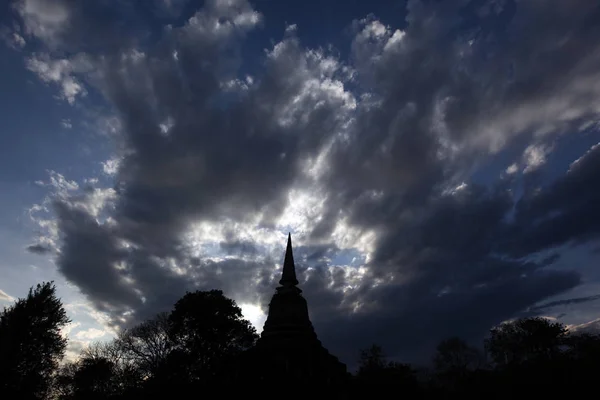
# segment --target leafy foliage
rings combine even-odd
[[[489,337],[485,343],[486,348],[495,363],[500,366],[534,360],[546,360],[554,358],[561,353],[561,347],[565,342],[567,331],[565,326],[559,323],[552,322],[547,319],[538,317],[525,319],[504,323],[492,329]]]
[[[178,363],[182,362],[190,367],[188,371],[192,376],[206,376],[206,372],[213,371],[223,359],[234,356],[251,347],[259,339],[255,329],[248,321],[243,319],[241,310],[232,299],[226,298],[220,290],[212,290],[210,291],[198,291],[184,295],[175,305],[173,312],[169,315],[169,336],[174,342],[176,353],[173,353],[173,357],[177,357]]]
[[[79,360],[63,367],[58,375],[58,397],[65,400],[84,399],[133,398],[146,395],[162,396],[186,393],[192,390],[191,385],[210,383],[223,361],[252,346],[258,337],[250,323],[242,318],[241,310],[234,301],[225,297],[221,291],[214,290],[207,292],[199,291],[188,293],[176,303],[172,313],[163,313],[122,332],[113,342],[94,345],[84,350]]]
[[[169,318],[170,324],[170,335],[175,341],[179,348],[187,349],[202,356],[208,362],[213,358],[220,355],[240,352],[252,346],[258,338],[255,328],[248,321],[243,319],[242,311],[233,300],[224,296],[222,291],[218,290],[189,292],[176,303],[174,309]]]
[[[51,386],[52,376],[64,354],[68,340],[61,335],[61,329],[70,322],[60,300],[56,296],[56,290],[53,282],[46,282],[31,288],[27,297],[16,301],[14,305],[4,309],[0,316],[0,392],[4,394],[8,393],[18,399],[41,399],[45,397]]]

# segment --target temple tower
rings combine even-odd
[[[293,347],[307,341],[312,342],[316,341],[320,345],[309,317],[307,302],[301,294],[302,290],[297,287],[298,283],[296,276],[291,239],[291,235],[289,235],[284,261],[282,276],[279,282],[280,286],[276,290],[269,305],[269,312],[264,326],[259,345],[283,347]]]
[[[323,385],[333,387],[344,384],[348,376],[345,365],[325,349],[317,337],[309,316],[307,302],[302,295],[302,291],[298,286],[292,248],[291,235],[289,235],[284,261],[282,275],[275,293],[270,301],[268,315],[260,338],[255,347],[248,352],[248,358],[254,366],[253,371],[253,379],[267,383],[286,384],[300,390]]]

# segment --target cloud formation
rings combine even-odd
[[[600,51],[598,26],[589,17],[598,14],[598,6],[587,0],[538,2],[408,2],[404,28],[387,27],[373,15],[354,21],[350,57],[342,58],[333,48],[304,48],[295,28],[287,27],[281,39],[257,56],[261,72],[251,73],[244,57],[244,47],[259,26],[270,23],[245,0],[210,1],[180,24],[166,24],[154,42],[142,41],[141,33],[149,24],[134,17],[130,31],[114,22],[133,17],[135,9],[68,1],[21,0],[14,4],[30,40],[37,39],[45,51],[28,55],[26,66],[43,81],[57,83],[60,95],[70,103],[84,102],[83,95],[92,91],[101,94],[119,122],[111,137],[119,154],[101,166],[107,176],[114,177],[114,187],[84,187],[55,173],[51,175],[52,193],[44,207],[55,217],[45,220],[46,242],[56,244],[58,270],[117,325],[131,323],[168,308],[189,288],[221,288],[240,302],[265,306],[276,282],[286,231],[291,230],[298,245],[299,274],[319,335],[347,361],[355,357],[356,349],[378,341],[394,356],[422,361],[438,340],[452,334],[478,339],[489,327],[581,282],[577,271],[552,270],[553,258],[539,260],[532,255],[568,243],[583,243],[599,236],[600,221],[597,206],[600,194],[594,183],[600,168],[598,146],[592,148],[551,184],[520,193],[516,176],[542,169],[556,138],[594,126],[600,114]],[[521,155],[499,168],[497,177],[483,184],[471,178],[485,160],[508,151]],[[105,7],[111,21],[93,19],[97,7]]]
[[[0,300],[3,301],[9,302],[14,300],[14,298],[6,293],[4,291],[0,290]]]
[[[545,309],[562,305],[566,305],[577,304],[593,301],[600,299],[600,295],[591,295],[593,296],[588,296],[575,298],[571,298],[562,300],[554,301],[540,304],[533,309],[537,311]]]

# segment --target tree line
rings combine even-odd
[[[215,390],[224,395],[230,390],[240,392],[235,380],[245,371],[232,371],[236,358],[254,345],[258,337],[255,329],[243,316],[240,308],[219,290],[187,292],[170,310],[122,331],[111,342],[98,342],[84,349],[76,360],[64,360],[68,339],[61,333],[70,321],[51,281],[32,287],[27,296],[19,299],[0,313],[0,397],[4,399],[99,399],[186,398]],[[358,352],[358,370],[348,378],[338,398],[353,399],[376,395],[390,397],[421,398],[502,398],[531,395],[556,398],[586,393],[595,388],[596,375],[600,370],[600,335],[571,333],[563,324],[543,318],[535,317],[511,321],[492,328],[480,349],[471,346],[458,337],[450,338],[439,343],[430,368],[421,368],[388,360],[383,349],[375,344]],[[273,387],[253,388],[266,393]]]

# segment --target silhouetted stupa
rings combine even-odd
[[[270,303],[268,317],[265,323],[259,344],[263,346],[287,348],[295,345],[299,342],[314,342],[321,346],[309,318],[307,303],[297,286],[299,282],[296,277],[291,240],[291,235],[289,235],[284,261],[282,277]]]
[[[268,315],[260,338],[254,348],[248,351],[247,358],[253,366],[251,373],[253,380],[291,385],[297,390],[310,387],[314,385],[334,387],[345,382],[348,376],[345,365],[325,349],[317,337],[309,317],[307,302],[301,294],[302,290],[298,288],[290,235],[288,239],[281,280],[270,302]]]

